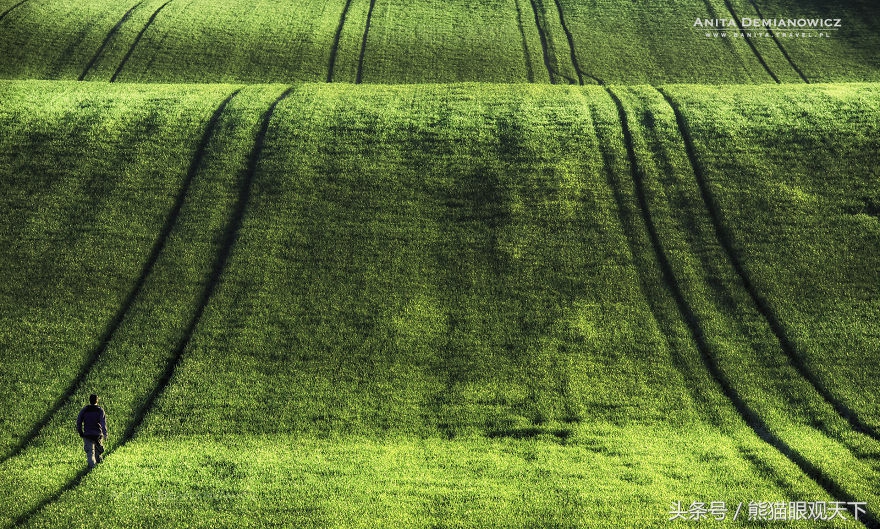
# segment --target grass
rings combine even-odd
[[[187,319],[191,319],[212,271],[212,265],[238,193],[239,181],[256,133],[258,112],[279,92],[270,86],[240,91],[227,105],[209,136],[202,121],[192,135],[205,145],[204,163],[191,166],[197,154],[189,150],[178,175],[168,170],[169,184],[178,184],[190,167],[192,181],[180,195],[184,200],[163,238],[161,250],[151,267],[143,272],[142,285],[129,309],[123,315],[109,343],[79,380],[73,380],[78,358],[70,349],[58,346],[3,359],[18,368],[7,376],[20,385],[18,370],[35,370],[35,364],[55,362],[67,371],[47,372],[30,388],[11,387],[46,400],[58,398],[64,387],[74,382],[73,392],[24,451],[3,463],[7,477],[2,486],[6,494],[20,494],[23,500],[5,509],[4,520],[16,519],[47,497],[47,483],[57,489],[76,476],[79,464],[54,465],[37,481],[30,472],[20,472],[20,465],[37,465],[61,446],[69,446],[73,417],[90,392],[100,391],[111,418],[110,449],[134,433],[153,393],[160,390],[162,372],[173,364],[173,352],[184,337]],[[209,116],[235,88],[216,86],[190,97],[188,112],[203,110]],[[55,106],[55,111],[70,118],[78,114],[79,99],[86,91],[81,84],[68,84],[56,89],[73,104]],[[47,406],[33,406],[33,402],[22,401],[10,393],[8,399],[22,404],[3,417],[10,430],[24,418],[42,412]],[[134,204],[121,202],[116,220],[104,217],[97,221],[121,230],[137,220],[123,213],[141,209]],[[77,267],[59,267],[75,285],[102,278]],[[175,111],[174,94],[160,88],[151,92],[153,100],[165,100],[165,109]],[[53,282],[52,276],[33,277],[29,288],[44,292]],[[116,183],[131,194],[138,189],[112,175],[106,175],[104,184]],[[89,256],[74,246],[65,249],[76,263]],[[86,221],[69,229],[75,236],[96,227]],[[50,298],[49,315],[65,306],[65,299]],[[92,116],[99,125],[113,124],[118,117],[111,113],[105,120]],[[176,111],[178,131],[189,117],[186,112]],[[123,157],[134,147],[129,142],[115,152]],[[21,352],[24,346],[12,342],[6,352]],[[67,332],[88,336],[96,334],[74,327]],[[141,176],[155,183],[157,174],[146,170]],[[23,336],[35,341],[52,335],[42,333]],[[74,293],[84,304],[90,300],[85,295]],[[126,239],[125,232],[113,236],[111,240]],[[21,301],[10,296],[8,306]],[[110,92],[128,93],[128,88]],[[179,191],[171,186],[169,196]],[[123,253],[118,260],[131,257]],[[102,325],[106,316],[96,322]],[[104,259],[114,254],[108,251]]]
[[[871,84],[767,87],[663,87],[611,87],[620,109],[605,88],[484,84],[352,87],[344,84],[262,85],[139,85],[26,82],[0,82],[0,118],[9,132],[0,144],[0,175],[12,191],[5,195],[3,278],[6,426],[36,424],[66,387],[74,389],[28,445],[0,464],[0,494],[19,500],[0,509],[2,525],[89,526],[103,513],[108,525],[223,525],[255,515],[282,525],[294,515],[300,525],[555,525],[588,527],[665,526],[671,501],[856,500],[876,505],[878,443],[853,428],[791,362],[731,260],[739,259],[827,391],[875,425],[870,392],[875,292],[871,184],[876,178],[877,87]],[[88,475],[71,420],[92,390],[102,395],[111,420],[110,458]],[[130,292],[136,293],[94,364],[74,380],[85,359]],[[787,457],[762,439],[762,426],[800,457]],[[720,208],[721,232],[700,187],[702,178]],[[94,495],[108,500],[96,513],[90,509]],[[41,404],[15,399],[23,390]],[[794,207],[794,195],[816,208]],[[22,434],[5,438],[11,450]],[[840,362],[852,358],[863,373]]]
[[[370,83],[519,82],[593,84],[599,79],[607,83],[630,84],[698,83],[847,82],[880,80],[877,8],[864,0],[831,3],[752,0],[698,0],[644,4],[611,0],[493,0],[489,2],[422,0],[407,3],[396,0],[302,0],[292,3],[206,0],[84,1],[32,1],[15,8],[0,23],[0,79],[78,79],[127,82],[287,83],[307,81],[364,82]],[[791,38],[784,35],[716,38],[692,27],[696,19],[732,18],[734,12],[738,18],[803,17],[835,17],[843,20],[843,27],[830,38]]]
[[[135,285],[183,179],[202,129],[211,112],[199,103],[219,97],[223,88],[168,87],[153,89],[134,88],[106,93],[107,97],[95,98],[90,86],[4,83],[0,119],[4,133],[0,144],[4,189],[2,200],[3,221],[0,299],[2,304],[2,397],[7,403],[0,415],[3,430],[0,446],[5,457],[64,393],[80,368],[102,347],[101,343]]]
[[[723,498],[731,508],[730,517],[740,501],[771,501],[796,495],[821,498],[821,494],[800,482],[794,474],[768,481],[760,466],[742,457],[736,441],[705,431],[684,432],[654,428],[624,427],[595,423],[584,435],[584,446],[563,447],[548,441],[410,439],[387,441],[351,437],[334,443],[296,436],[203,436],[135,441],[85,479],[82,486],[40,514],[28,527],[90,527],[96,523],[156,527],[179,524],[191,527],[296,525],[300,527],[408,527],[455,526],[510,527],[534,526],[574,527],[667,526],[669,503],[676,498]],[[827,522],[828,527],[857,527],[852,521],[845,523]],[[793,522],[794,527],[814,527],[815,522]]]
[[[709,183],[736,249],[757,289],[780,320],[795,349],[822,384],[874,428],[880,427],[880,409],[873,395],[865,390],[878,375],[875,363],[877,336],[871,324],[878,310],[874,272],[879,261],[875,243],[878,231],[876,182],[878,177],[877,132],[873,117],[878,108],[870,102],[876,89],[873,85],[823,86],[814,90],[774,90],[764,97],[774,104],[756,109],[739,89],[713,96],[712,107],[693,101],[714,91],[704,87],[695,98],[692,90],[677,90]],[[834,154],[816,157],[816,149]]]
[[[540,65],[540,46],[533,25],[528,16],[528,0],[495,0],[488,2],[445,1],[433,0],[416,3],[392,0],[376,2],[364,53],[362,82],[405,83],[425,83],[475,81],[514,82],[528,82],[530,70],[534,76]]]
[[[792,31],[774,31],[777,43],[771,38],[756,39],[764,48],[765,55],[784,53],[810,82],[836,82],[856,80],[877,81],[880,58],[876,52],[878,48],[878,29],[880,21],[876,7],[862,0],[842,2],[794,2],[787,0],[730,0],[741,17],[760,18],[839,18],[842,26],[824,34],[830,34],[831,38],[803,38],[791,37]],[[781,71],[785,70],[784,64],[779,60]],[[774,46],[780,51],[773,51]],[[789,71],[795,68],[789,66]]]
[[[844,493],[872,501],[879,477],[876,458],[878,438],[854,433],[845,419],[836,412],[792,365],[783,348],[743,286],[719,243],[686,155],[683,143],[669,105],[655,89],[629,88],[621,91],[632,115],[635,148],[644,174],[648,208],[683,295],[699,322],[698,332],[703,335],[722,379],[726,379],[746,408],[758,418],[754,420],[757,430],[767,429],[792,450],[812,462],[805,470],[839,486]],[[842,90],[840,99],[833,104],[838,112],[847,112],[847,98],[860,99],[872,91],[854,87]],[[840,135],[841,149],[853,140],[863,146],[862,139]],[[806,124],[786,122],[779,118],[778,127],[790,126],[795,130]],[[772,156],[772,151],[757,149],[754,157]],[[779,91],[797,100],[799,90]],[[871,353],[867,351],[862,358],[864,364],[870,363]],[[770,97],[761,97],[764,112]],[[813,160],[822,155],[812,152]],[[827,154],[840,152],[832,148]]]

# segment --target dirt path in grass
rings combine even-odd
[[[110,80],[110,82],[115,82],[143,36],[152,24],[160,12],[169,4],[174,0],[168,0],[155,10],[136,37],[120,63]]]
[[[138,6],[139,7],[143,2],[143,0],[133,5],[122,17],[106,36],[102,43],[84,69],[78,80],[83,81],[90,70],[96,63],[102,55],[106,47],[112,39],[118,32],[121,27],[128,19]]]

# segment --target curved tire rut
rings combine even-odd
[[[0,22],[1,22],[13,11],[17,8],[29,1],[30,0],[21,0],[21,1],[13,5],[6,10],[2,13],[0,13]]]
[[[839,484],[781,438],[772,432],[761,416],[748,405],[721,369],[707,340],[705,331],[695,311],[686,298],[676,276],[662,243],[651,212],[644,183],[645,175],[636,156],[632,134],[624,105],[615,92],[606,86],[606,91],[616,106],[623,131],[627,156],[630,162],[631,174],[635,187],[638,205],[650,240],[651,246],[661,270],[662,277],[678,309],[680,316],[687,325],[707,370],[718,384],[726,397],[749,428],[763,441],[773,447],[794,464],[805,474],[838,501],[852,503],[859,501],[847,492]],[[861,514],[859,521],[870,529],[880,529],[880,522],[869,512]]]
[[[155,20],[161,11],[174,0],[168,0],[156,9],[152,14],[144,26],[140,31],[134,40],[117,68],[111,78],[109,82],[115,82],[130,58],[143,36]]]
[[[802,70],[797,65],[788,53],[782,43],[776,35],[775,31],[771,28],[766,28],[776,44],[778,48],[790,65],[805,83],[809,84],[810,82]],[[749,2],[753,7],[760,18],[764,20],[764,16],[760,9],[754,0],[749,0]]]
[[[138,6],[139,7],[144,2],[142,0],[132,6],[109,32],[89,62],[84,69],[78,80],[83,81],[90,70],[97,62],[102,55],[105,49],[114,36],[116,35],[121,27],[128,19]]]
[[[743,28],[741,20],[738,16],[730,0],[724,0],[725,6],[737,24],[737,29],[744,34],[744,39],[757,59],[765,70],[771,77],[775,83],[779,84],[780,80],[767,63],[762,55],[759,51],[750,37],[744,33],[747,31]]]
[[[361,84],[363,80],[363,75],[365,55],[366,51],[369,33],[371,25],[372,17],[374,11],[376,0],[370,0],[369,8],[367,13],[365,25],[358,59],[358,63],[355,84]]]
[[[346,0],[336,29],[330,55],[328,66],[328,72],[326,82],[333,82],[333,78],[338,50],[341,38],[348,12],[351,6],[352,0]]]
[[[514,0],[514,2],[517,14],[517,24],[521,37],[521,43],[524,55],[527,77],[527,81],[530,83],[535,83],[534,72],[531,61],[531,55],[525,30],[523,16],[522,8],[520,0]]]
[[[803,354],[799,352],[765,297],[759,293],[733,245],[733,238],[723,222],[720,205],[713,195],[696,154],[695,145],[688,125],[678,105],[663,88],[656,88],[674,112],[679,132],[684,142],[686,153],[697,182],[703,202],[711,220],[715,234],[731,266],[739,278],[753,303],[778,341],[780,347],[794,368],[835,411],[839,416],[847,421],[854,431],[868,436],[876,441],[880,441],[880,433],[862,420],[857,414],[838,398],[834,396],[807,365]]]

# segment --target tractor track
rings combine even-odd
[[[17,3],[10,7],[1,14],[0,15],[0,22],[15,9],[29,1],[30,0],[21,0],[21,1]]]
[[[140,6],[143,2],[142,0],[135,4],[130,8],[110,31],[106,36],[104,40],[87,65],[78,79],[79,81],[83,81],[91,68],[94,66],[103,53],[106,47],[119,30],[124,22],[129,18],[136,8]]]
[[[162,375],[157,381],[156,385],[144,402],[136,411],[134,416],[126,428],[119,443],[108,454],[125,445],[131,440],[157,400],[165,391],[215,291],[228,262],[242,225],[245,211],[250,201],[250,195],[271,119],[278,104],[294,92],[294,87],[289,87],[280,95],[273,102],[260,118],[260,128],[255,139],[254,145],[248,157],[246,168],[242,176],[235,208],[224,232],[221,244],[213,264],[212,269],[194,312]]]
[[[711,191],[701,165],[697,157],[693,139],[688,125],[678,105],[663,88],[657,88],[675,114],[677,126],[684,142],[686,153],[696,179],[702,199],[711,219],[716,238],[723,249],[730,264],[737,274],[753,303],[777,339],[780,347],[794,368],[835,411],[839,416],[847,421],[854,431],[870,437],[876,441],[880,441],[880,433],[858,417],[856,413],[834,396],[808,367],[804,358],[786,332],[778,317],[767,301],[758,291],[734,248],[732,236],[722,220],[721,208]]]
[[[684,296],[662,244],[651,214],[644,185],[645,176],[638,163],[627,115],[622,102],[615,92],[600,78],[587,74],[603,87],[616,106],[622,129],[631,173],[635,187],[638,205],[657,262],[661,270],[661,275],[676,305],[681,318],[686,324],[707,370],[720,387],[724,395],[733,406],[738,414],[760,439],[777,450],[834,498],[849,503],[857,501],[836,482],[770,430],[762,418],[750,408],[721,370],[705,337],[705,332],[696,314]],[[760,296],[745,275],[741,275],[749,293],[779,339],[791,345],[778,321]],[[744,271],[729,243],[730,239],[722,237],[719,210],[710,206],[709,210],[716,232],[716,236],[739,274]],[[803,365],[803,376],[820,387],[824,397],[834,399],[806,368],[799,356],[795,355],[791,362]],[[860,521],[870,529],[880,529],[880,523],[871,512],[863,513]],[[698,170],[692,140],[688,134],[684,141],[688,155],[696,175]],[[683,138],[686,129],[678,111],[671,100],[661,89],[657,89],[673,108]],[[701,173],[697,176],[704,200],[711,199]],[[570,37],[569,42],[576,71],[581,72],[574,50],[574,40]],[[561,4],[556,0],[562,20]],[[864,424],[859,431],[871,429]],[[844,410],[849,410],[841,403],[837,403]],[[851,413],[846,417],[855,419],[855,415]],[[840,413],[838,406],[831,402]]]
[[[521,35],[521,39],[527,73],[527,81],[530,83],[534,83],[534,71],[531,62],[531,55],[527,40],[524,26],[522,8],[519,0],[514,0],[514,2],[517,14],[517,24]]]
[[[738,30],[743,33],[744,39],[752,51],[755,56],[766,71],[777,84],[781,83],[779,79],[766,62],[761,53],[757,49],[750,37],[746,34],[746,31],[741,24],[742,24],[734,8],[730,2],[730,0],[723,0],[729,12],[735,21],[737,25]]]
[[[203,160],[208,142],[213,135],[220,118],[228,103],[241,89],[232,93],[217,107],[206,126],[183,183],[167,216],[159,235],[154,244],[137,280],[100,338],[99,343],[89,354],[86,361],[81,367],[73,381],[44,415],[32,428],[24,438],[7,454],[0,459],[0,464],[20,454],[40,433],[76,392],[85,378],[97,363],[109,345],[139,295],[166,245],[173,229],[176,225],[184,202],[189,193],[192,182]]]
[[[165,6],[171,3],[174,0],[168,0],[155,10],[139,33],[138,34],[123,58],[121,62],[112,76],[109,82],[115,82],[121,72],[145,33]]]
[[[370,0],[370,3],[366,18],[365,26],[362,38],[361,46],[358,60],[358,64],[355,83],[360,84],[362,83],[364,62],[368,38],[371,25],[371,20],[375,6],[376,0]]]
[[[327,83],[333,82],[333,77],[338,50],[339,45],[346,18],[352,2],[352,0],[346,0],[346,2],[341,13],[334,37],[334,40],[331,48],[328,66]]]
[[[543,54],[543,58],[548,74],[550,84],[556,84],[556,74],[555,69],[552,64],[548,40],[545,29],[542,23],[537,4],[535,0],[529,0],[533,11],[536,27],[539,34]]]
[[[838,483],[824,473],[805,457],[772,432],[764,421],[745,401],[733,386],[720,367],[705,336],[705,332],[695,312],[685,297],[662,243],[651,213],[644,184],[645,176],[636,156],[632,134],[626,112],[622,102],[614,91],[606,86],[606,91],[616,105],[624,136],[624,141],[630,165],[631,177],[635,186],[638,205],[664,282],[677,306],[680,316],[688,326],[691,336],[699,351],[705,367],[739,415],[761,440],[773,447],[794,464],[805,474],[838,501],[853,503],[858,501],[846,492]],[[870,529],[880,529],[880,523],[869,511],[861,515],[860,522]]]
[[[569,29],[565,20],[563,9],[560,0],[554,0],[555,4],[563,31],[565,34],[569,45],[571,61],[578,77],[578,84],[584,85],[584,73],[581,71],[578,59],[577,60],[573,35]],[[596,80],[598,83],[598,79],[592,76],[588,76]]]
[[[806,84],[811,83],[803,72],[792,59],[783,45],[776,35],[772,28],[766,28],[781,52],[791,66]],[[764,20],[764,16],[760,9],[754,0],[749,0],[750,4],[752,5],[759,17]]]
[[[202,165],[209,141],[213,136],[221,116],[229,103],[242,89],[237,89],[225,98],[215,110],[206,126],[191,162],[186,177],[163,227],[138,280],[102,337],[100,344],[92,353],[75,380],[53,407],[31,431],[24,441],[16,447],[16,451],[3,459],[4,462],[19,453],[36,438],[39,433],[71,398],[107,348],[115,333],[125,318],[150,275],[172,232],[177,223],[181,210],[189,191],[191,184]],[[75,488],[90,471],[87,467],[82,470],[65,485],[15,521],[14,526],[24,525],[35,515],[50,504],[56,501],[66,492]],[[112,449],[105,452],[108,456]]]

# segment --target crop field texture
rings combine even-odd
[[[866,0],[700,0],[645,2],[614,0],[252,0],[0,0],[0,454],[0,527],[656,527],[700,525],[879,528],[880,513],[880,7]],[[106,461],[89,471],[73,421],[90,393],[98,393],[109,418]],[[828,37],[792,35],[783,28],[749,30],[747,20],[788,18],[841,19]],[[797,502],[843,503],[835,519],[768,521],[775,501],[789,519]],[[726,502],[726,520],[672,520],[677,502],[690,518],[697,502]],[[693,27],[704,19],[735,19],[736,26]]]
[[[649,2],[625,2],[617,0],[418,0],[299,0],[292,2],[225,0],[29,0],[6,3],[0,12],[0,79],[69,79],[124,82],[279,83],[318,81],[392,83],[426,83],[469,82],[587,84],[606,82],[627,84],[698,83],[716,84],[880,81],[880,9],[866,0],[836,2],[777,0],[700,0]],[[780,17],[841,19],[841,26],[824,32],[830,38],[796,38],[782,30],[740,35],[741,24],[721,31],[694,27],[696,19],[754,19]]]
[[[824,160],[849,152],[855,164],[822,180],[869,183],[876,174],[878,94],[875,85],[831,85],[771,91],[678,86],[606,89],[485,85],[347,87],[343,85],[138,87],[114,84],[7,82],[2,86],[4,127],[13,132],[3,152],[4,167],[21,176],[53,168],[71,183],[52,183],[63,190],[80,187],[60,139],[110,128],[162,127],[177,119],[190,138],[175,164],[159,174],[123,157],[157,146],[124,149],[107,140],[103,157],[130,168],[131,179],[105,178],[86,194],[104,198],[85,215],[67,214],[65,240],[135,238],[124,233],[153,230],[115,279],[116,299],[132,297],[114,317],[110,307],[70,329],[58,324],[10,333],[10,352],[47,338],[100,334],[100,321],[119,320],[96,354],[93,342],[71,342],[53,372],[31,364],[51,358],[39,350],[4,358],[13,390],[41,396],[43,404],[4,409],[7,425],[49,408],[41,428],[27,439],[9,438],[1,467],[3,495],[20,499],[4,508],[4,523],[62,527],[120,511],[115,523],[224,523],[269,506],[270,520],[285,524],[292,511],[307,525],[352,525],[374,518],[388,524],[476,523],[476,512],[513,526],[532,516],[539,525],[615,526],[624,518],[646,526],[663,525],[665,502],[707,493],[716,498],[855,498],[875,502],[877,439],[851,426],[790,362],[717,237],[699,186],[711,188],[726,163],[785,163],[784,153],[760,145],[768,122],[750,119],[749,109],[786,117],[794,105],[813,105],[828,134],[776,118],[790,133],[826,139],[811,151]],[[870,426],[876,422],[876,405],[860,386],[871,379],[871,305],[854,302],[867,333],[863,346],[828,354],[812,343],[803,369]],[[89,388],[100,388],[114,421],[107,464],[85,476],[80,449],[69,442],[70,420]],[[19,178],[15,204],[35,199],[52,207],[31,221],[22,207],[5,209],[9,226],[30,226],[30,238],[16,231],[4,242],[7,256],[59,237],[45,218],[82,207],[77,193],[27,190],[32,179]],[[21,290],[48,291],[63,278],[71,285],[89,284],[111,274],[82,261],[106,262],[115,252],[93,257],[71,241],[69,261],[60,260]],[[734,251],[745,256],[769,254],[770,271],[755,276],[774,284],[773,254],[812,244],[809,230],[793,236]],[[676,109],[685,123],[716,127],[705,138],[737,133],[737,141],[719,139],[728,151],[695,143],[678,127]],[[166,201],[153,209],[132,206],[149,176]],[[850,285],[824,280],[823,301],[847,303]],[[746,196],[770,198],[775,182],[757,179]],[[874,266],[867,261],[859,287],[875,298]],[[729,127],[713,113],[735,103],[741,109]],[[42,130],[42,147],[16,159],[15,153],[36,135]],[[112,499],[101,512],[90,509],[87,490]],[[821,113],[847,114],[858,107],[858,116],[835,127]],[[827,357],[856,357],[862,378]],[[44,311],[51,315],[68,302],[55,290]],[[18,290],[4,291],[4,307],[19,307]],[[6,277],[26,276],[9,260]],[[851,321],[839,321],[837,332],[853,334]],[[785,218],[798,210],[764,208]],[[54,320],[35,311],[26,321]],[[786,272],[788,283],[810,277]],[[51,408],[65,389],[72,397]],[[215,484],[199,484],[205,471]],[[169,114],[155,115],[158,101]]]

